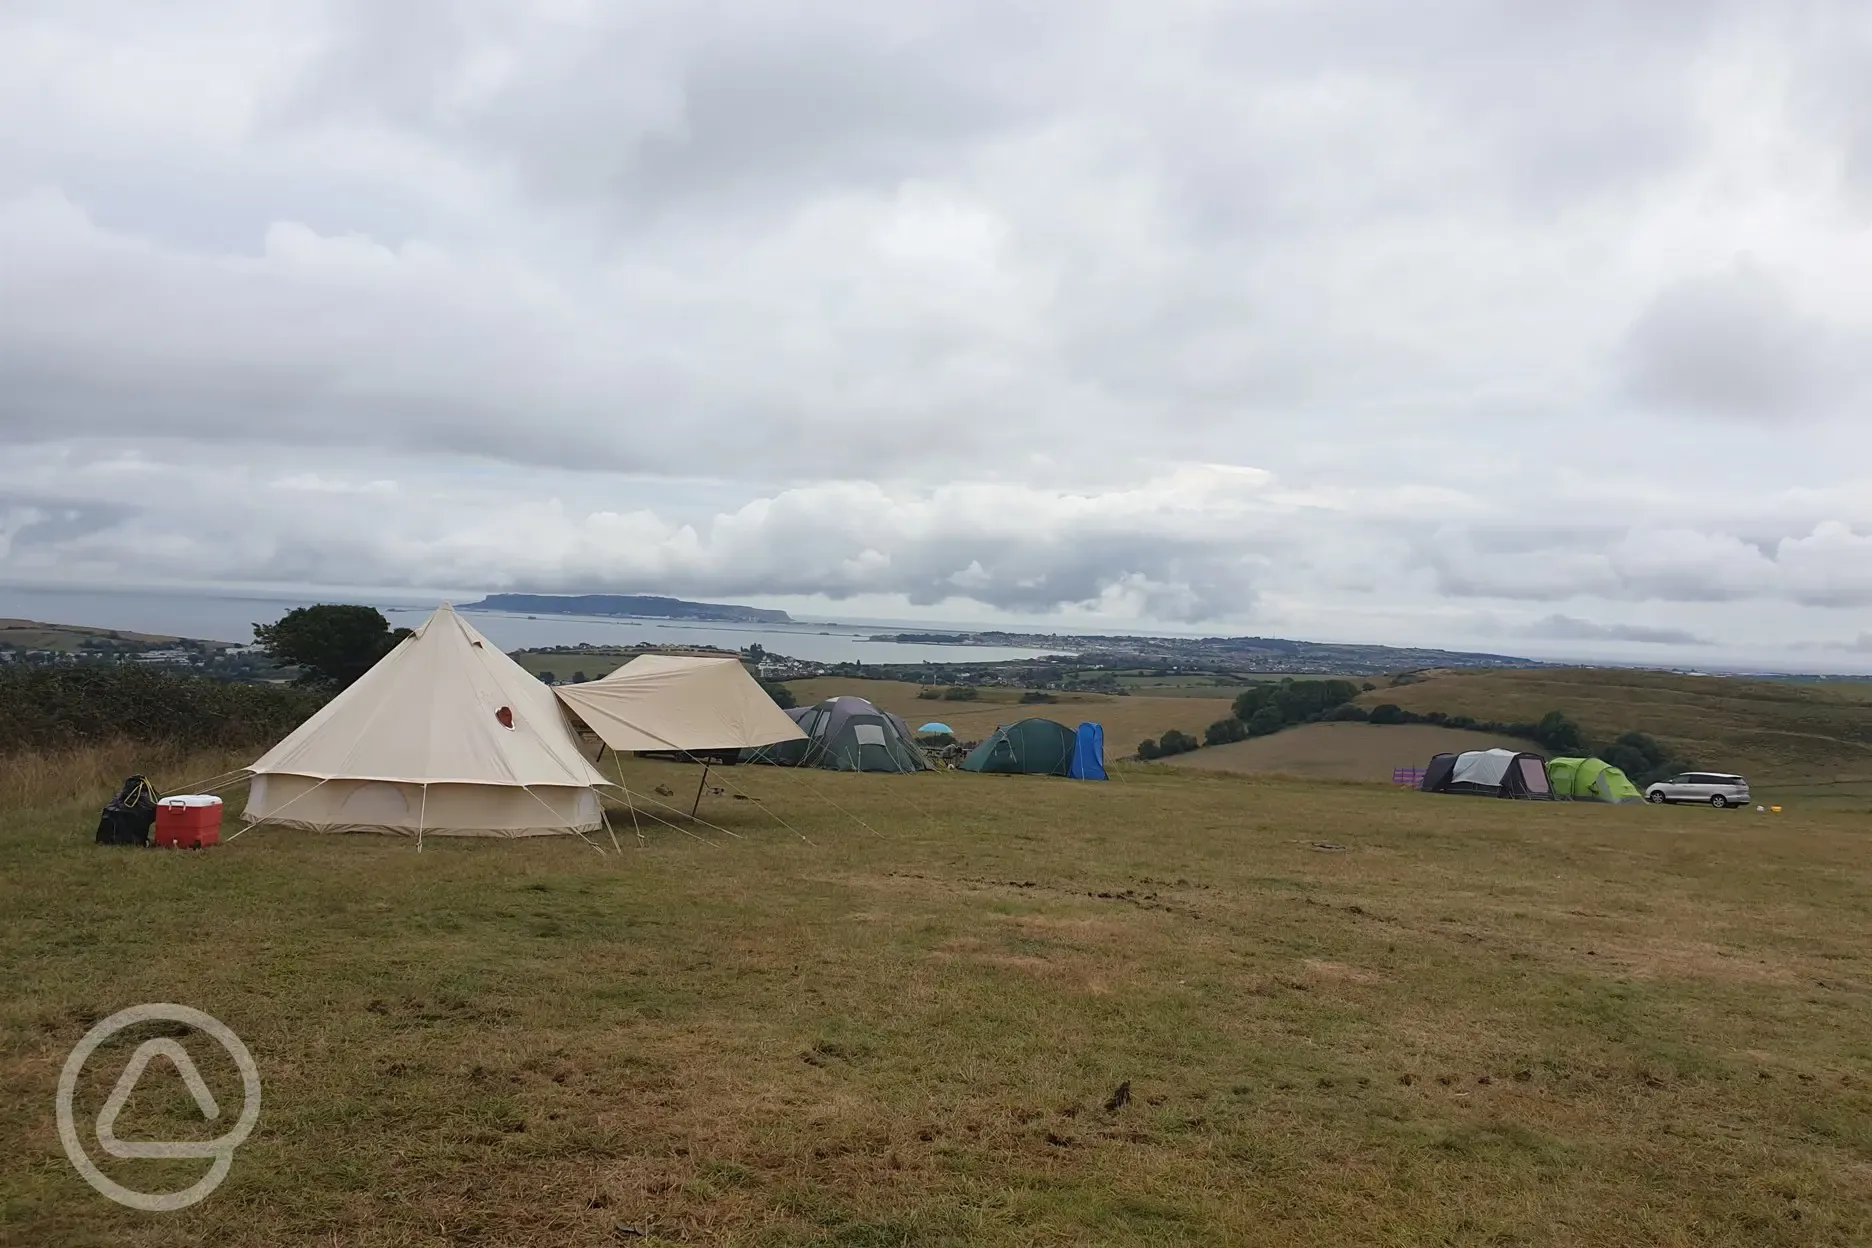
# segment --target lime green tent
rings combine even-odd
[[[1554,795],[1558,799],[1624,803],[1642,802],[1643,796],[1622,771],[1597,758],[1554,758],[1547,764]]]

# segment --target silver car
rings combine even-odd
[[[1716,808],[1746,805],[1750,800],[1749,784],[1743,776],[1722,773],[1690,772],[1650,785],[1645,792],[1646,800],[1654,804],[1675,803],[1689,803],[1706,804]]]

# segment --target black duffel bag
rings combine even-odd
[[[149,844],[157,810],[157,794],[145,777],[136,774],[125,781],[116,797],[103,808],[95,843],[102,845],[126,845],[145,846]]]

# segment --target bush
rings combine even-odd
[[[1213,722],[1204,732],[1204,744],[1210,746],[1225,744],[1245,739],[1248,734],[1247,726],[1238,719],[1231,717]]]
[[[916,695],[919,700],[938,700],[942,696],[940,691],[932,685],[925,685],[920,687]]]
[[[1159,757],[1160,752],[1157,742],[1153,739],[1147,738],[1140,742],[1137,748],[1137,757],[1142,760],[1150,760]]]
[[[1381,725],[1389,725],[1400,724],[1408,722],[1405,712],[1398,705],[1386,703],[1373,708],[1367,717],[1369,723]]]
[[[761,686],[781,710],[794,709],[798,705],[796,697],[789,687],[782,682],[760,681]]]
[[[1364,708],[1352,703],[1346,703],[1334,708],[1325,714],[1324,719],[1329,722],[1363,722],[1369,719],[1369,712]]]
[[[1019,699],[1022,704],[1052,704],[1058,700],[1051,694],[1041,690],[1026,690]]]
[[[57,668],[0,668],[0,753],[69,748],[121,740],[147,744],[240,748],[269,744],[288,734],[326,701],[317,693],[274,685],[237,684],[161,673],[133,665],[97,664]]]
[[[973,686],[951,686],[944,690],[941,696],[943,700],[959,702],[979,700],[979,691]]]
[[[1186,732],[1177,732],[1175,727],[1157,741],[1157,757],[1166,758],[1172,754],[1187,754],[1196,748],[1201,748],[1202,744]]]

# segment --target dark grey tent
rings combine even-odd
[[[1421,785],[1422,791],[1516,799],[1553,800],[1553,794],[1545,762],[1538,754],[1502,749],[1466,752],[1458,755],[1440,754],[1431,760]]]
[[[903,719],[880,709],[866,699],[848,696],[833,698],[809,707],[797,708],[788,712],[807,734],[807,740],[786,742],[749,752],[749,761],[787,766],[808,766],[837,770],[905,773],[933,769]]]

